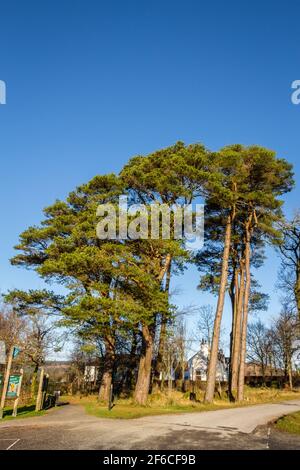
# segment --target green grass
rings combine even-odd
[[[266,403],[275,403],[283,400],[300,399],[300,392],[290,392],[264,388],[260,389],[252,389],[246,386],[244,403],[229,403],[225,397],[222,399],[216,399],[213,404],[205,404],[201,402],[203,397],[200,393],[197,397],[199,401],[197,403],[189,401],[189,394],[174,391],[170,393],[157,392],[150,395],[146,406],[136,405],[132,399],[117,399],[112,409],[108,410],[107,406],[99,403],[96,396],[78,397],[62,397],[62,400],[67,399],[70,403],[81,404],[85,409],[87,413],[101,418],[124,419],[133,419],[148,416],[194,412],[201,412]]]
[[[275,427],[279,430],[295,434],[299,434],[300,436],[300,412],[299,412],[285,416],[277,421],[275,425]]]
[[[37,412],[35,410],[35,404],[31,404],[33,405],[26,405],[18,407],[18,410],[16,418],[12,416],[13,411],[13,407],[8,407],[4,408],[4,412],[3,417],[4,420],[9,420],[25,418],[30,417],[40,416],[46,413],[45,412],[44,410]]]
[[[85,409],[87,413],[101,418],[129,419],[133,419],[148,416],[168,414],[176,414],[180,413],[206,411],[219,409],[227,407],[220,405],[200,405],[202,404],[191,406],[188,405],[184,406],[177,405],[163,406],[141,406],[133,404],[122,404],[118,403],[110,410],[105,406],[93,402],[85,404]]]

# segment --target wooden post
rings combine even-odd
[[[44,376],[46,379],[46,383],[44,378],[43,383],[43,385],[45,381],[45,383],[46,389],[42,388],[42,393],[41,398],[40,409],[42,409],[45,402],[45,399],[47,391],[48,386],[49,374],[45,374]]]
[[[5,376],[2,393],[0,408],[0,419],[4,418],[3,417],[4,408],[7,391],[8,387],[10,374],[12,363],[13,358],[14,346],[12,346],[9,353],[6,371]]]
[[[41,368],[40,377],[38,392],[36,404],[36,408],[35,411],[40,411],[41,407],[42,399],[43,383],[44,379],[44,368]]]
[[[20,376],[18,388],[17,396],[14,402],[13,411],[13,412],[12,416],[15,417],[17,416],[17,411],[18,405],[21,389],[23,377],[23,369],[20,369]]]

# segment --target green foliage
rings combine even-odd
[[[194,198],[204,194],[204,183],[210,177],[209,164],[209,153],[202,144],[196,144],[185,146],[183,142],[178,142],[174,145],[155,152],[147,156],[137,156],[131,159],[125,166],[121,173],[121,177],[133,198],[145,203],[153,201],[157,201],[169,204],[180,203],[191,203]]]
[[[276,244],[280,243],[281,235],[277,223],[282,217],[281,207],[283,202],[279,197],[292,189],[294,183],[293,179],[292,166],[286,160],[277,158],[275,152],[258,146],[245,147],[241,145],[231,145],[211,155],[213,168],[216,176],[207,181],[206,186],[208,193],[205,210],[205,226],[206,242],[203,250],[195,255],[194,260],[201,274],[199,288],[217,294],[220,280],[224,233],[227,215],[229,211],[233,211],[234,217],[232,228],[230,260],[229,261],[229,279],[234,270],[238,267],[244,255],[245,239],[245,224],[251,214],[252,220],[252,233],[251,242],[252,254],[251,263],[254,268],[260,267],[264,261],[264,249],[266,242]],[[260,309],[265,309],[266,296],[253,289],[250,300],[253,305],[253,310]]]
[[[16,289],[6,295],[6,301],[13,303],[16,309],[23,314],[34,314],[39,308],[48,314],[59,314],[62,325],[75,327],[82,337],[88,341],[94,337],[102,339],[121,337],[127,338],[140,330],[140,325],[157,326],[157,316],[172,318],[174,307],[169,304],[167,293],[163,290],[163,280],[169,259],[172,263],[172,272],[181,272],[190,261],[196,263],[201,274],[200,288],[215,293],[219,288],[226,221],[231,217],[232,230],[229,272],[231,276],[243,260],[245,249],[245,226],[251,222],[252,267],[258,267],[264,262],[264,247],[266,243],[280,244],[281,235],[276,224],[282,217],[282,195],[291,190],[294,185],[292,167],[286,160],[276,157],[275,152],[258,146],[245,147],[238,144],[226,147],[217,152],[210,152],[201,144],[186,145],[180,141],[173,145],[145,156],[136,156],[125,165],[119,176],[113,174],[96,176],[70,193],[65,201],[58,201],[44,209],[44,217],[39,225],[30,227],[21,234],[16,249],[18,253],[11,261],[13,265],[34,270],[49,284],[59,285],[64,294],[58,295],[48,289],[24,292]],[[119,195],[127,194],[129,204],[142,203],[148,207],[153,202],[167,204],[170,208],[175,204],[179,206],[205,200],[206,246],[201,253],[190,253],[186,248],[185,240],[151,240],[100,240],[96,234],[98,204],[111,203],[118,210]],[[265,309],[267,297],[259,292],[253,281],[250,304],[252,310]]]
[[[93,335],[104,336],[137,327],[138,323],[142,321],[149,324],[153,323],[154,312],[170,313],[170,308],[157,276],[160,265],[160,257],[155,264],[147,243],[131,242],[126,243],[118,240],[99,240],[96,235],[96,210],[99,203],[108,202],[114,203],[123,190],[120,180],[114,174],[96,178],[71,193],[65,202],[59,201],[44,210],[45,218],[38,227],[32,227],[21,234],[20,244],[15,248],[22,252],[13,258],[13,264],[33,269],[49,282],[57,282],[66,289],[66,294],[59,296],[48,290],[23,292],[19,290],[8,293],[6,300],[13,303],[21,313],[33,313],[36,308],[41,307],[48,313],[59,313],[63,318],[61,324],[65,326],[77,326],[87,337]],[[170,247],[158,240],[155,247],[161,258]]]

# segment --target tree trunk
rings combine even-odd
[[[246,358],[247,333],[248,317],[248,309],[250,293],[251,282],[250,261],[251,254],[250,239],[250,233],[249,228],[250,227],[246,226],[246,233],[245,256],[245,266],[246,282],[244,300],[242,327],[241,347],[240,364],[238,382],[238,395],[237,397],[238,401],[243,401],[244,397],[245,366]]]
[[[142,348],[139,366],[138,375],[137,381],[135,389],[134,398],[137,403],[141,405],[145,405],[147,401],[148,396],[150,387],[150,382],[152,361],[153,349],[153,331],[149,326],[145,325],[142,328]]]
[[[144,405],[146,404],[150,388],[151,377],[152,367],[152,361],[154,345],[154,328],[145,324],[142,327],[142,350],[139,364],[138,375],[134,396],[135,401],[139,404]],[[164,263],[159,272],[157,278],[159,283],[161,283],[166,273],[169,269],[171,264],[172,256],[167,253]],[[155,321],[155,314],[154,319]]]
[[[213,334],[208,371],[208,374],[204,402],[210,403],[213,401],[214,395],[216,375],[216,371],[218,356],[218,352],[220,332],[223,311],[227,280],[228,278],[228,266],[231,238],[231,231],[232,215],[230,214],[227,219],[225,234],[224,247],[222,263],[222,269],[216,313]]]
[[[293,384],[292,369],[292,362],[290,356],[288,359],[288,371],[289,383],[290,389],[292,392],[293,388]]]
[[[230,393],[231,397],[235,400],[236,398],[238,382],[238,373],[240,360],[241,346],[241,324],[243,308],[245,285],[245,280],[244,278],[245,274],[245,270],[243,261],[241,261],[240,274],[240,283],[238,296],[238,300],[236,312],[236,317],[234,326],[233,339],[232,355],[231,374]]]
[[[262,384],[264,387],[266,383],[265,378],[265,366],[263,362],[262,365]]]
[[[173,257],[169,254],[167,254],[165,260],[164,264],[161,269],[158,275],[158,281],[161,283],[166,273],[169,269],[171,264],[172,258]]]
[[[98,400],[108,403],[110,398],[113,371],[115,356],[115,342],[114,337],[110,336],[105,339],[105,351],[104,368],[102,377],[98,396]]]
[[[230,336],[230,353],[229,364],[228,385],[229,383],[228,390],[228,396],[230,401],[234,401],[234,397],[231,394],[231,389],[230,385],[232,381],[232,369],[233,347],[234,339],[233,337],[235,329],[236,319],[237,306],[239,286],[238,283],[238,271],[236,266],[236,262],[234,262],[233,269],[233,273],[229,291],[231,301],[232,313],[232,322]]]
[[[156,379],[159,379],[162,368],[165,346],[167,327],[167,320],[168,320],[165,315],[162,315],[161,318],[160,334],[159,339],[159,343],[156,363],[155,368],[155,373],[154,375]],[[171,259],[166,273],[166,281],[165,290],[169,296],[170,283],[171,277]]]

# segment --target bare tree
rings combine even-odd
[[[262,374],[263,383],[265,383],[266,372],[267,368],[270,363],[270,358],[273,353],[273,346],[271,334],[269,329],[263,324],[261,320],[256,321],[256,322],[249,324],[247,338],[247,354],[248,360],[257,364],[260,366]]]
[[[203,339],[208,345],[210,349],[211,345],[214,323],[214,310],[212,306],[210,305],[204,305],[199,308],[199,316],[197,324],[197,340],[198,338],[198,334],[200,337],[202,342]]]
[[[177,319],[177,321],[167,330],[164,353],[162,360],[162,383],[166,378],[168,381],[168,389],[172,390],[172,383],[176,375],[180,377],[181,384],[183,384],[185,367],[187,358],[187,352],[189,340],[187,336],[186,324],[181,319]]]
[[[36,385],[37,376],[39,368],[43,365],[46,359],[47,355],[54,351],[57,352],[61,349],[62,342],[62,338],[58,335],[57,326],[48,316],[41,312],[37,312],[33,315],[28,315],[25,317],[26,321],[26,325],[25,329],[26,339],[24,347],[24,353],[27,358],[32,364],[34,368],[31,384],[31,397],[34,398]]]
[[[288,382],[291,390],[293,387],[293,365],[297,354],[300,350],[300,326],[297,313],[284,305],[282,310],[278,318],[273,320],[271,336],[273,347],[273,353],[276,360],[279,365],[284,371],[285,377]]]
[[[6,346],[7,353],[13,345],[21,346],[22,350],[25,343],[26,336],[25,333],[26,320],[18,315],[14,310],[7,306],[3,305],[0,308],[0,340],[4,341]]]
[[[300,212],[298,211],[291,221],[284,221],[279,224],[283,236],[283,240],[279,247],[281,258],[281,264],[278,276],[278,286],[284,293],[284,302],[291,307],[295,305],[297,309],[299,321],[300,319]]]
[[[33,373],[31,383],[31,397],[33,398],[35,394],[36,381],[39,367],[45,362],[46,357],[50,352],[59,350],[62,344],[62,339],[58,334],[57,325],[45,314],[36,310],[34,314],[30,314],[22,315],[9,305],[4,305],[0,311],[0,339],[5,342],[7,351],[14,345],[19,346],[21,353],[17,361],[33,365]]]

